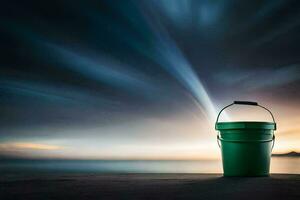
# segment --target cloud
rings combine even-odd
[[[57,150],[62,149],[65,147],[54,145],[42,144],[36,143],[18,142],[8,142],[6,143],[1,143],[0,146],[0,151],[9,151],[26,150]]]
[[[153,95],[161,91],[154,82],[154,80],[140,70],[134,70],[134,67],[114,57],[95,50],[74,49],[73,45],[70,42],[63,45],[52,41],[50,38],[36,31],[20,26],[14,25],[10,25],[8,29],[10,33],[15,35],[20,38],[22,42],[30,44],[31,46],[32,55],[43,63],[51,66],[51,71],[56,70],[60,70],[61,73],[67,70],[70,73],[74,73],[92,81],[96,81],[101,86],[113,87],[116,90],[124,91],[131,94],[136,95],[150,99],[152,99]],[[68,77],[69,73],[65,76]]]
[[[93,104],[102,105],[116,105],[116,102],[112,101],[113,100],[107,98],[101,97],[99,93],[94,92],[93,96],[86,90],[81,89],[77,87],[64,85],[59,85],[58,83],[43,81],[36,81],[7,78],[5,79],[0,79],[0,90],[4,91],[7,94],[13,94],[23,98],[16,99],[20,102],[24,103],[25,99],[24,97],[34,97],[36,101],[35,102],[50,102],[63,105],[71,105],[88,104],[95,105]],[[30,99],[31,104],[33,99]]]
[[[130,67],[112,60],[106,57],[97,56],[102,58],[97,60],[96,60],[86,56],[83,56],[79,54],[57,46],[49,44],[45,46],[48,46],[54,56],[59,58],[63,64],[61,67],[80,73],[88,78],[114,86],[118,88],[122,89],[136,93],[141,93],[146,95],[153,94],[153,91],[156,91],[157,89],[153,84],[147,77],[140,73],[131,71]]]
[[[272,42],[280,37],[284,36],[284,34],[285,34],[298,27],[299,27],[300,23],[300,19],[299,21],[298,18],[296,20],[292,19],[288,20],[290,21],[283,24],[283,25],[278,28],[274,29],[276,30],[271,31],[260,38],[256,39],[251,45],[253,47],[258,47],[264,45],[268,44],[266,43]]]
[[[222,84],[228,86],[237,86],[241,87],[246,90],[249,91],[260,89],[274,88],[277,87],[289,84],[296,81],[300,80],[300,64],[294,64],[290,65],[274,69],[275,68],[267,69],[258,69],[242,70],[242,69],[234,71],[229,71],[227,70],[216,75],[214,79],[218,81]]]
[[[278,69],[264,70],[259,71],[251,76],[249,78],[245,85],[250,89],[262,89],[271,87],[275,87],[288,84],[298,80],[300,80],[300,75],[299,64],[294,64],[296,65],[292,65],[279,68]]]

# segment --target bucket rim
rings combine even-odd
[[[259,129],[272,130],[276,130],[276,123],[272,122],[254,121],[235,121],[231,122],[220,122],[216,123],[216,130],[224,130],[241,129]]]

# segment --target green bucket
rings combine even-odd
[[[217,138],[220,149],[221,147],[224,176],[268,176],[269,174],[271,153],[274,145],[275,139],[274,130],[276,130],[276,125],[272,112],[255,102],[243,101],[234,101],[233,103],[223,108],[219,113],[216,120],[215,129],[219,131]],[[230,106],[235,104],[257,106],[258,106],[268,111],[272,115],[273,122],[255,122],[249,121],[227,122],[218,122],[221,112]]]

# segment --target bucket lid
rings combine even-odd
[[[264,122],[246,121],[238,121],[234,122],[220,122],[216,123],[216,130],[220,130],[239,129],[261,129],[276,130],[276,123],[270,122]]]

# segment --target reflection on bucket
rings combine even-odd
[[[269,174],[271,153],[274,145],[275,139],[274,130],[276,130],[276,124],[272,113],[266,108],[255,102],[241,101],[234,101],[233,103],[223,108],[219,113],[216,120],[215,129],[219,131],[219,133],[217,137],[219,146],[221,147],[224,176],[268,176]],[[266,110],[272,115],[273,122],[238,121],[236,122],[218,122],[221,111],[235,104],[257,106]]]

